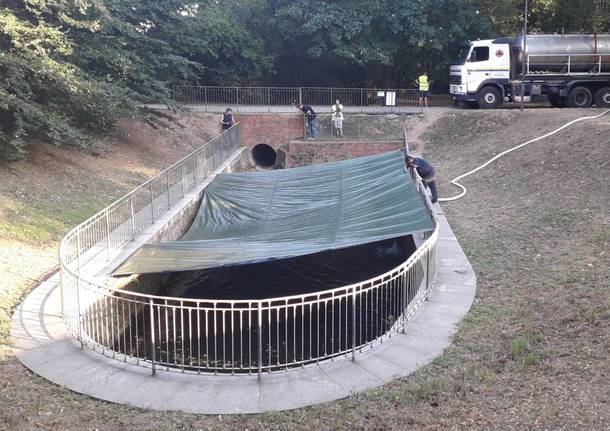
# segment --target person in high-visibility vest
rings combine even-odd
[[[418,78],[416,82],[418,86],[419,90],[419,106],[423,106],[428,107],[428,94],[430,83],[428,76],[426,71],[423,71],[421,75]],[[423,101],[424,105],[421,105]]]

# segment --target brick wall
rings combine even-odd
[[[284,148],[286,155],[285,168],[295,167],[334,161],[376,154],[403,148],[404,144],[400,141],[370,141],[364,142],[358,141],[336,142],[314,142],[292,141]]]
[[[235,114],[235,118],[239,121],[241,126],[240,135],[243,144],[251,148],[255,145],[261,143],[267,144],[277,150],[279,146],[288,144],[291,140],[303,137],[303,122],[302,117],[299,113],[289,114],[261,113],[263,114]]]

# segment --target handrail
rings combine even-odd
[[[64,268],[71,272],[68,263],[64,260],[67,253],[67,243],[87,227],[105,217],[107,218],[110,211],[130,201],[138,193],[155,184],[161,179],[165,180],[168,201],[171,201],[171,190],[169,184],[169,175],[175,172],[177,168],[185,165],[185,163],[195,163],[195,157],[218,142],[222,142],[225,138],[230,137],[231,143],[231,148],[235,149],[239,143],[239,123],[236,124],[202,146],[192,151],[184,157],[163,170],[153,177],[147,180],[139,186],[119,198],[103,209],[71,229],[61,240],[58,250],[60,267]],[[184,173],[181,171],[181,182],[182,184],[181,197],[184,197]],[[130,215],[132,219],[136,216],[133,208]],[[151,203],[154,207],[154,195]],[[78,272],[80,272],[80,264],[83,262],[79,262]],[[204,172],[204,179],[208,172]],[[134,237],[136,232],[131,232]],[[213,159],[216,158],[213,152]],[[195,170],[192,175],[196,175]],[[150,210],[154,210],[153,206]],[[151,225],[153,221],[151,218]]]
[[[424,235],[425,241],[401,264],[379,275],[366,280],[316,292],[259,299],[207,299],[170,297],[122,289],[89,279],[81,263],[85,258],[79,233],[102,220],[110,237],[109,216],[113,204],[117,209],[125,200],[132,204],[134,193],[144,189],[156,179],[168,179],[165,173],[179,170],[184,179],[183,165],[198,155],[201,147],[72,230],[60,244],[60,278],[64,321],[73,335],[83,345],[113,358],[117,355],[138,365],[150,366],[153,375],[159,367],[200,372],[257,372],[260,379],[262,373],[350,354],[355,358],[356,350],[373,345],[402,330],[435,284],[437,273],[437,255],[438,223],[430,201],[416,171],[411,171],[417,190],[435,223],[435,228]],[[239,127],[234,127],[220,136],[234,135],[238,137]],[[110,245],[110,240],[95,237],[99,242]],[[203,147],[222,140],[219,136]],[[77,251],[70,250],[75,237]],[[128,222],[120,219],[117,229]],[[300,332],[300,345],[297,339],[297,327]]]
[[[231,106],[236,112],[257,112],[261,110],[268,112],[276,112],[288,107],[292,110],[296,103],[302,103],[317,107],[322,106],[331,106],[339,99],[344,106],[344,112],[422,112],[418,97],[418,90],[402,88],[361,88],[313,87],[241,87],[231,86],[227,87],[219,86],[174,86],[173,91],[173,99],[178,103],[191,106],[202,107],[206,110],[217,110],[221,107]]]

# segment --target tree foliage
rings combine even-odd
[[[231,83],[249,82],[266,74],[270,64],[269,56],[264,53],[262,42],[248,35],[231,16],[214,2],[193,4],[178,0],[9,0],[0,7],[0,151],[5,158],[16,159],[26,154],[26,138],[38,138],[54,144],[86,145],[94,134],[112,133],[122,118],[137,117],[154,124],[167,124],[169,116],[145,108],[146,103],[162,103],[175,108],[171,99],[172,86],[177,82],[198,82],[202,77],[217,83],[229,82],[229,70],[238,71]]]
[[[86,145],[94,135],[112,133],[123,118],[136,117],[156,125],[171,121],[168,116],[144,108],[147,103],[162,103],[175,110],[170,94],[174,85],[411,86],[420,68],[428,67],[438,90],[447,80],[447,69],[456,49],[464,40],[501,35],[513,35],[522,27],[523,0],[223,0],[4,0],[0,4],[0,156],[12,159],[26,155],[26,143],[36,138],[55,144]],[[550,32],[602,32],[610,30],[609,0],[530,0],[529,22],[531,31]]]

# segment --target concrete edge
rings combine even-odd
[[[439,276],[435,288],[408,325],[406,333],[393,336],[374,348],[358,354],[354,362],[345,357],[315,365],[264,375],[260,383],[256,376],[194,375],[160,371],[153,377],[148,369],[107,357],[80,346],[67,332],[59,313],[58,273],[41,284],[24,299],[12,316],[11,335],[15,355],[30,370],[52,382],[91,397],[141,408],[204,414],[242,414],[293,409],[340,399],[365,390],[381,386],[397,378],[406,376],[440,356],[451,343],[458,325],[472,305],[476,290],[476,276],[441,210],[437,206],[437,215],[440,223],[439,242]]]

